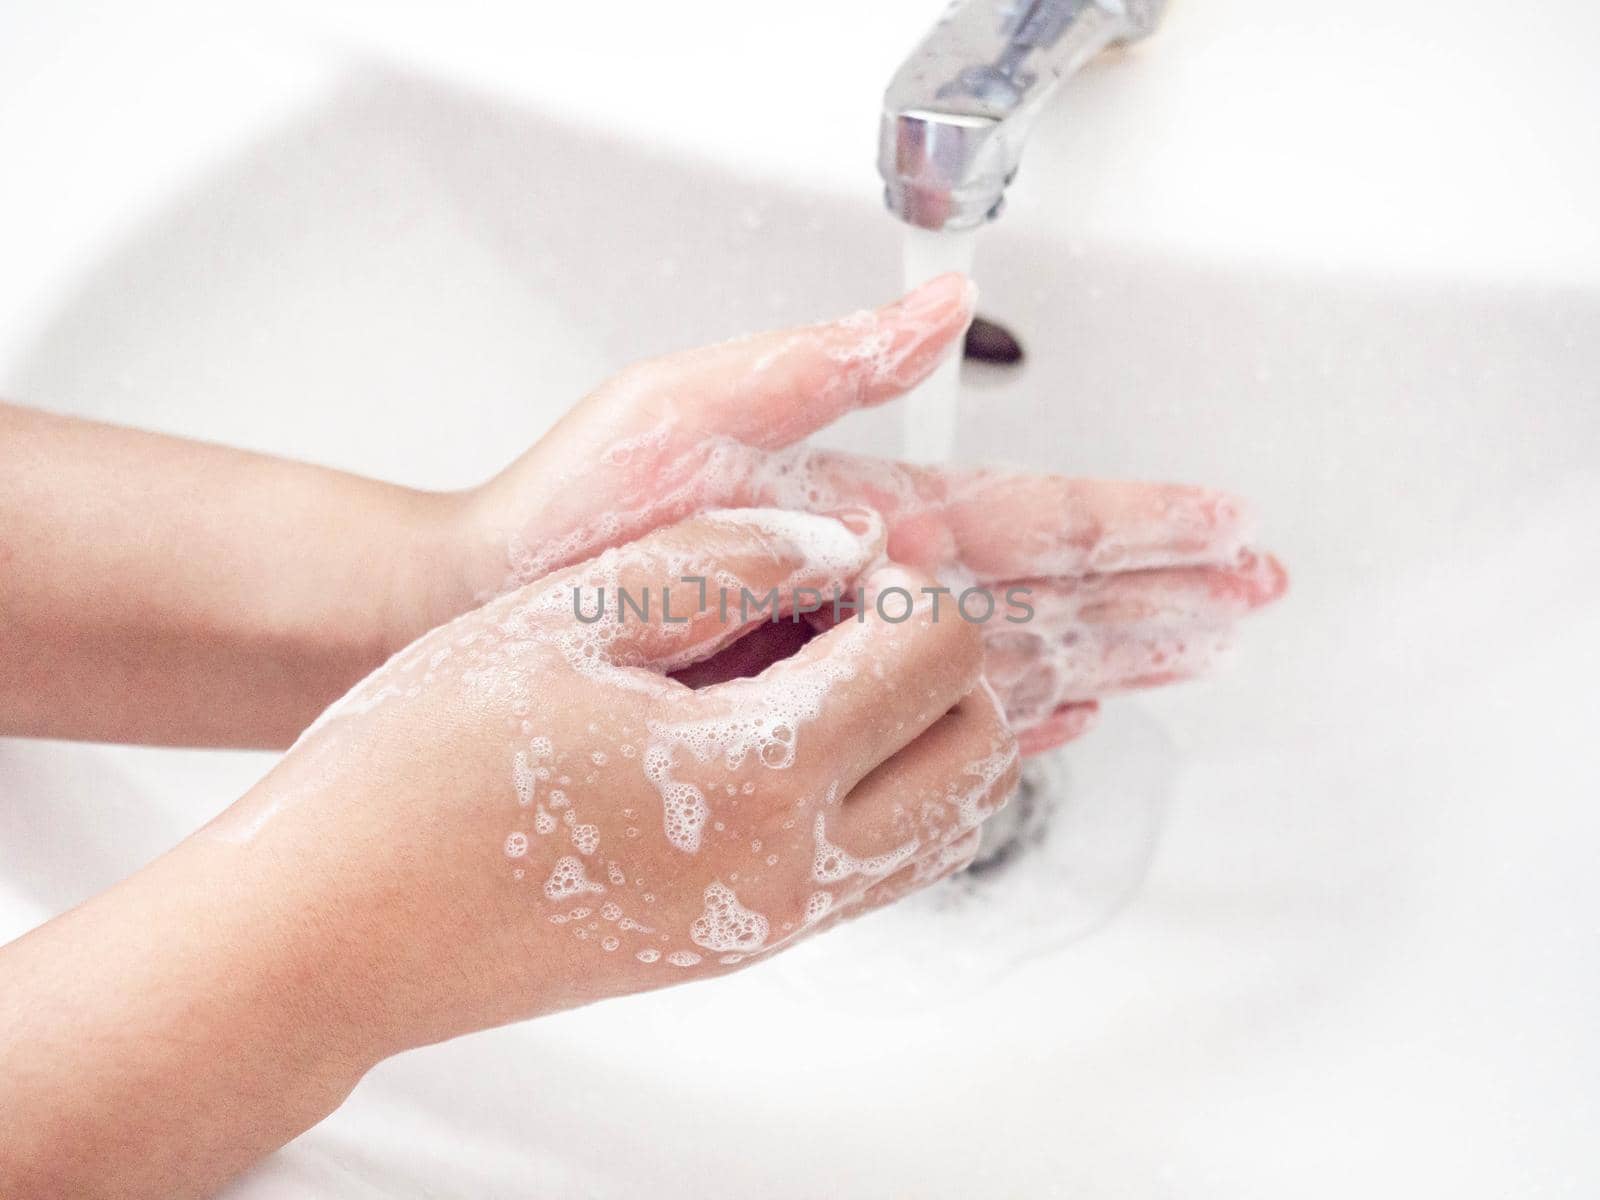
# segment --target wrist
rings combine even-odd
[[[391,571],[380,633],[387,655],[397,652],[424,633],[483,603],[495,591],[483,566],[487,548],[477,515],[481,506],[477,489],[459,492],[411,493],[391,541]]]
[[[188,842],[185,851],[215,859],[225,878],[261,877],[249,890],[264,897],[253,905],[255,923],[286,928],[286,974],[304,985],[296,1001],[327,1034],[317,1049],[332,1062],[352,1065],[355,1075],[404,1050],[562,1007],[560,980],[538,971],[525,924],[526,896],[497,873],[480,870],[484,846],[499,860],[504,834],[495,806],[451,805],[452,820],[418,819],[437,811],[441,796],[459,797],[477,773],[480,728],[496,746],[497,726],[474,715],[467,730],[449,729],[450,715],[412,712],[392,722],[382,704],[344,724],[338,723],[308,735],[248,794]],[[419,739],[449,738],[454,752],[444,761],[419,748]]]
[[[193,837],[127,881],[144,892],[128,903],[151,928],[184,930],[183,937],[168,944],[156,961],[161,978],[177,984],[173,1017],[200,1038],[229,1048],[241,1065],[284,1099],[286,1108],[325,1116],[365,1073],[393,1051],[385,1035],[341,899],[324,872],[278,853],[254,853],[253,847]]]

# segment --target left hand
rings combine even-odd
[[[692,690],[666,674],[714,653],[760,617],[686,583],[691,572],[735,593],[774,594],[785,612],[805,593],[853,588],[910,595],[933,580],[881,562],[883,526],[864,511],[830,518],[767,509],[703,514],[512,592],[427,633],[330,708],[244,800],[153,864],[0,952],[0,1195],[22,1197],[197,1197],[326,1115],[377,1061],[407,1048],[593,1001],[728,973],[963,868],[978,848],[978,825],[1004,803],[1019,778],[1016,745],[981,674],[982,648],[976,626],[935,618],[926,600],[896,618],[869,607],[757,677]],[[620,592],[655,601],[673,622],[628,619]]]
[[[1044,751],[1087,730],[1102,696],[1193,677],[1204,670],[1229,640],[1237,617],[1282,595],[1287,577],[1275,559],[1248,551],[1244,506],[1224,493],[1199,487],[1077,480],[980,468],[925,467],[807,448],[801,440],[850,411],[890,401],[925,380],[972,319],[973,290],[961,276],[943,275],[882,309],[812,326],[763,334],[647,361],[626,369],[577,405],[527,453],[466,497],[448,541],[466,556],[433,613],[440,620],[547,573],[709,508],[767,505],[822,513],[865,504],[885,517],[890,559],[934,574],[960,591],[965,582],[1030,588],[1035,619],[1027,624],[985,623],[987,672],[1027,753]]]

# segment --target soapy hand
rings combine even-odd
[[[923,379],[970,319],[971,295],[951,277],[881,311],[644,363],[600,389],[503,475],[465,496],[434,496],[237,451],[0,408],[12,454],[0,500],[18,569],[5,577],[0,728],[12,733],[225,745],[279,745],[396,646],[408,646],[323,715],[257,787],[210,826],[101,894],[0,949],[0,1110],[0,1192],[19,1195],[199,1196],[328,1114],[375,1062],[406,1047],[603,998],[731,970],[959,869],[976,850],[978,826],[1014,788],[1019,755],[1080,733],[1098,696],[1201,670],[1237,616],[1282,591],[1275,563],[1246,553],[1238,505],[1202,489],[1090,483],[990,471],[923,468],[808,450],[798,440],[850,409],[887,400]],[[804,629],[744,606],[743,594],[800,597],[857,585],[896,604]],[[969,623],[958,593],[981,583],[992,596],[1026,585],[1032,620]],[[105,461],[118,461],[120,490],[108,500],[100,485]],[[617,588],[655,609],[624,620]]]
[[[331,969],[405,1018],[387,1049],[730,969],[962,868],[976,850],[978,824],[1003,803],[1016,783],[1018,752],[993,693],[982,683],[978,628],[958,619],[937,619],[928,600],[863,607],[761,674],[694,690],[667,674],[711,656],[768,613],[746,610],[739,598],[776,589],[784,609],[805,589],[921,592],[930,578],[882,561],[883,525],[863,509],[828,517],[777,510],[727,510],[700,515],[518,589],[426,635],[352,691],[311,728],[260,786],[205,833],[220,852],[294,865],[319,910],[344,914],[338,943],[352,958]],[[650,608],[649,621],[620,606],[620,592]]]
[[[885,518],[889,557],[935,575],[956,594],[970,584],[1029,587],[1035,618],[1025,625],[985,622],[986,672],[1027,752],[1043,751],[1085,731],[1102,696],[1194,677],[1225,649],[1237,617],[1282,595],[1287,578],[1275,560],[1247,549],[1248,527],[1242,504],[1223,493],[1196,487],[1077,480],[984,468],[926,467],[812,449],[801,440],[851,410],[888,401],[925,380],[971,320],[974,294],[969,282],[953,275],[935,279],[893,304],[811,327],[762,334],[640,363],[611,380],[573,409],[528,453],[470,496],[464,508],[465,584],[444,603],[451,612],[696,512],[727,506],[760,505],[817,512],[861,504]]]
[[[979,823],[1002,804],[1018,780],[1018,752],[993,693],[981,681],[982,646],[974,625],[938,618],[921,592],[931,578],[882,562],[882,520],[860,508],[830,516],[762,509],[707,512],[524,586],[421,636],[324,713],[257,786],[210,825],[103,893],[0,950],[0,1111],[0,1191],[7,1195],[199,1197],[329,1114],[378,1061],[406,1049],[510,1021],[738,969],[831,925],[961,869],[976,851]],[[865,607],[757,675],[693,687],[677,680],[769,614],[834,588],[860,590]]]

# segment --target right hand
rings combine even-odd
[[[1016,784],[1018,751],[993,694],[982,682],[979,628],[922,605],[904,622],[846,619],[759,675],[692,690],[667,674],[711,655],[740,635],[739,588],[792,596],[799,588],[902,587],[914,595],[932,580],[899,567],[868,570],[883,555],[882,523],[864,509],[832,517],[765,510],[706,513],[517,590],[426,635],[367,679],[316,723],[256,790],[208,828],[215,850],[281,874],[287,902],[314,914],[328,948],[317,956],[352,1005],[368,1005],[386,1051],[613,996],[728,971],[962,868],[976,850],[978,824],[1004,802]],[[614,587],[660,604],[663,587],[685,625],[617,618]],[[574,618],[573,588],[587,617],[604,587],[607,619],[588,625]],[[701,609],[701,589],[682,576],[704,576],[712,592]],[[718,584],[731,590],[726,616],[715,598]]]
[[[946,274],[888,306],[829,322],[679,352],[631,366],[579,403],[528,452],[452,508],[458,521],[441,541],[465,562],[429,566],[428,579],[445,581],[443,600],[432,607],[436,619],[702,510],[763,505],[816,512],[863,505],[883,515],[890,559],[950,579],[974,579],[1000,592],[1016,584],[1032,589],[1038,616],[1024,629],[998,621],[985,624],[989,676],[1026,753],[1042,752],[1087,730],[1101,697],[1201,674],[1230,639],[1237,619],[1283,594],[1287,577],[1270,556],[1247,553],[1248,524],[1242,503],[1212,488],[1074,479],[987,468],[929,467],[812,449],[802,439],[855,409],[885,403],[920,383],[956,345],[971,316],[974,291],[962,277]]]

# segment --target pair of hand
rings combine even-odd
[[[599,999],[731,970],[957,870],[975,853],[978,826],[1015,787],[1019,754],[1062,743],[1086,729],[1099,697],[1201,671],[1243,613],[1282,592],[1282,570],[1247,550],[1239,505],[1214,491],[899,464],[806,449],[800,439],[853,408],[886,401],[924,379],[971,319],[970,290],[950,276],[876,312],[672,356],[632,368],[589,397],[498,478],[462,496],[427,496],[294,463],[0,408],[14,463],[0,490],[20,569],[0,574],[0,651],[17,669],[0,686],[8,732],[197,744],[279,744],[394,645],[404,648],[324,714],[251,792],[205,829],[118,885],[0,950],[0,1108],[27,1115],[0,1128],[0,1190],[32,1195],[200,1195],[330,1112],[375,1062],[406,1047]],[[836,589],[860,591],[864,615],[802,627],[741,606],[774,592],[782,609]],[[1032,620],[963,620],[939,587],[1025,593]],[[617,589],[654,603],[653,619],[623,616]],[[119,495],[104,496],[104,461],[126,468]],[[395,560],[349,547],[404,546]]]
[[[971,319],[971,290],[948,276],[877,312],[671,356],[629,369],[576,407],[519,462],[461,503],[452,538],[466,553],[439,603],[451,609],[499,596],[428,633],[345,697],[213,832],[243,844],[294,839],[278,851],[340,880],[339,907],[364,914],[351,953],[416,968],[386,975],[384,990],[447,979],[447,995],[424,989],[395,1008],[429,1018],[395,1036],[399,1045],[730,968],[964,866],[976,848],[976,828],[1014,786],[1018,748],[1037,752],[1082,733],[1100,695],[1185,678],[1203,669],[1239,615],[1279,594],[1284,575],[1272,560],[1244,551],[1240,505],[1200,488],[1086,482],[985,470],[928,468],[810,450],[797,440],[853,408],[888,400],[924,379]],[[901,588],[919,601],[908,619],[893,623],[872,607],[801,646],[785,629],[706,598],[704,581],[726,595]],[[927,591],[952,578],[999,593],[1026,587],[1032,620],[967,622]],[[624,619],[616,589],[664,599],[688,624]],[[433,894],[447,909],[467,902],[470,920],[417,923],[415,897]],[[575,615],[611,592],[605,620],[590,625]],[[357,877],[380,883],[351,884],[350,846],[372,850]],[[408,916],[385,902],[402,878]]]
[[[1199,487],[1077,480],[982,468],[924,467],[808,448],[801,440],[854,409],[890,401],[926,379],[972,319],[973,289],[961,276],[938,277],[892,305],[811,327],[758,335],[637,364],[587,397],[522,458],[464,500],[449,539],[467,548],[464,563],[429,610],[434,619],[710,507],[768,506],[822,513],[859,505],[883,515],[892,560],[952,580],[1004,589],[1026,585],[1036,614],[1027,625],[985,622],[985,672],[1027,754],[1041,752],[1081,734],[1091,725],[1099,697],[1194,677],[1227,645],[1237,618],[1281,595],[1287,579],[1276,561],[1247,550],[1248,520],[1239,500]]]

